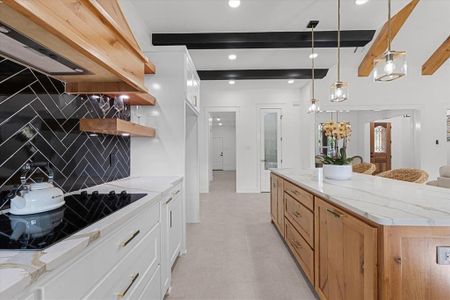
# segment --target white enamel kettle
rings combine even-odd
[[[38,162],[36,163],[28,163],[22,168],[21,180],[22,188],[15,197],[11,199],[10,210],[10,214],[17,215],[24,215],[33,214],[50,211],[59,208],[65,204],[63,191],[53,185],[53,180],[54,176],[53,171],[49,166],[49,163],[45,162]],[[36,168],[46,168],[48,175],[48,182],[31,183],[27,184],[26,180],[28,172]]]

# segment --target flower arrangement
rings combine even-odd
[[[328,151],[327,155],[320,155],[323,164],[336,165],[347,165],[351,163],[352,159],[347,157],[346,148],[347,150],[347,144],[352,132],[351,126],[349,122],[338,122],[330,121],[322,124],[322,129],[324,133],[328,140]]]

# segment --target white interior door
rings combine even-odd
[[[261,108],[260,111],[260,184],[260,192],[270,192],[270,168],[281,168],[281,144],[282,140],[281,133],[282,135],[281,126],[281,109],[271,109]]]
[[[213,137],[213,170],[223,170],[223,137]]]

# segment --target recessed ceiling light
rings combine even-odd
[[[289,85],[290,84],[292,84],[296,81],[293,79],[292,79],[288,80]]]
[[[234,85],[236,83],[235,80],[229,80],[229,82],[227,82],[231,85]]]
[[[130,135],[130,133],[122,133],[121,135],[125,137],[131,136]]]
[[[125,95],[121,95],[120,97],[125,100],[128,100],[130,97],[131,96]]]
[[[369,0],[355,0],[355,4],[360,5],[366,4]]]
[[[229,60],[233,60],[232,61],[237,59],[237,55],[235,54],[230,54],[228,57]]]
[[[219,127],[220,126],[224,125],[222,123],[218,123]]]
[[[219,118],[217,118],[216,121],[218,121],[218,122],[222,120]]]
[[[84,71],[84,70],[79,68],[76,68],[73,70],[79,73],[85,72]]]
[[[240,0],[229,0],[228,3],[228,5],[232,8],[236,8],[240,6],[241,2]]]
[[[161,89],[161,85],[157,83],[154,83],[152,86],[154,90],[160,90]]]
[[[311,59],[314,59],[318,57],[318,53],[313,53],[309,55],[310,60]]]

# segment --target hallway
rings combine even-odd
[[[306,300],[315,298],[283,242],[270,221],[269,204],[269,194],[235,194],[235,172],[224,172],[215,172],[213,181],[210,187],[210,194],[201,194],[201,224],[187,224],[187,255],[180,257],[174,269],[172,280],[172,290],[167,299],[273,299],[289,299]]]

